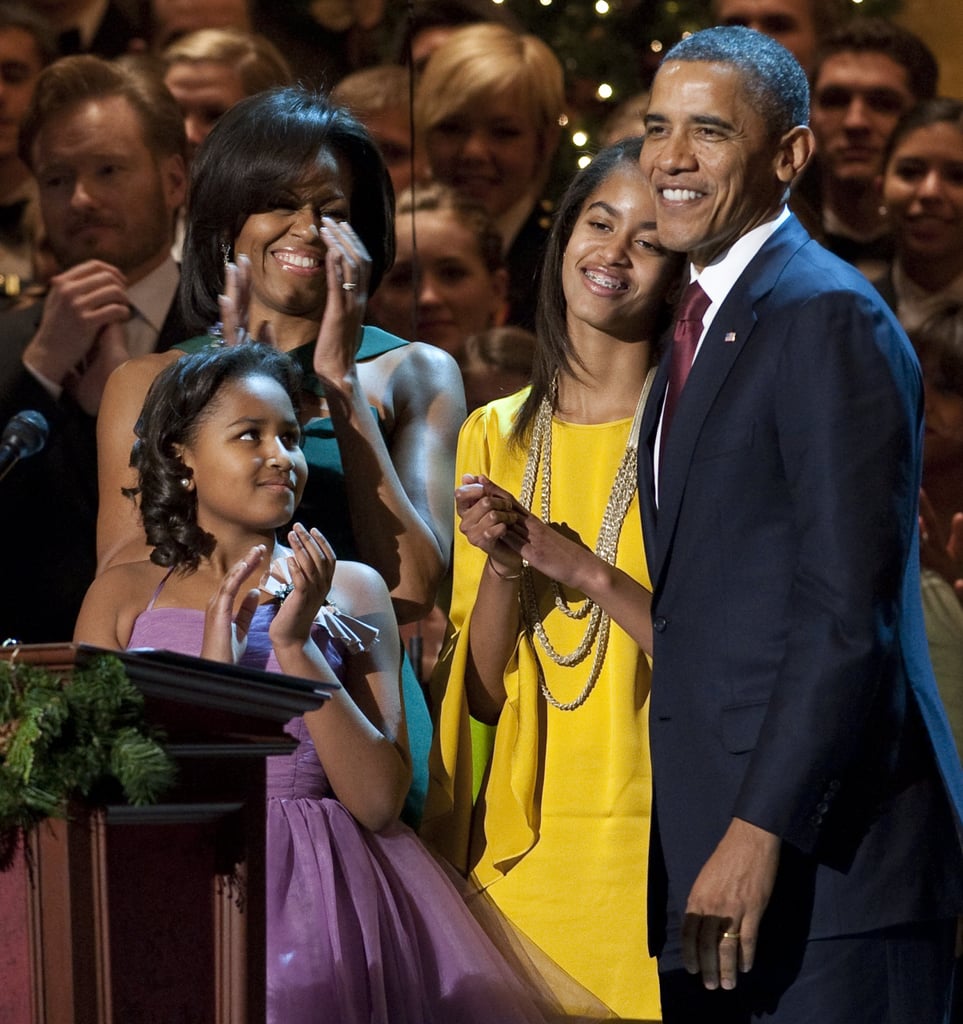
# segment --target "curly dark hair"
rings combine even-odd
[[[194,157],[182,270],[182,307],[188,327],[201,334],[218,320],[218,295],[224,288],[224,244],[232,247],[248,216],[265,211],[324,156],[332,154],[347,165],[351,181],[349,221],[371,256],[370,295],[394,261],[394,194],[384,159],[369,132],[347,109],[334,105],[326,95],[297,86],[267,90],[239,101],[220,118]]]
[[[140,512],[148,543],[154,548],[149,558],[156,564],[190,572],[215,549],[215,538],[198,526],[196,491],[184,487],[183,480],[191,475],[177,452],[192,443],[225,385],[254,376],[271,377],[283,387],[298,413],[301,387],[301,369],[288,356],[268,346],[250,342],[234,347],[212,347],[179,358],[161,372],[152,384],[134,430],[137,438],[132,449],[130,464],[138,473],[137,487],[123,490],[127,496],[139,498]]]

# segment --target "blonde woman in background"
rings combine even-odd
[[[563,72],[559,61],[545,43],[532,35],[519,35],[497,24],[476,24],[458,30],[432,53],[417,87],[415,99],[415,128],[423,144],[434,178],[486,207],[502,239],[510,283],[508,322],[529,328],[533,327],[537,275],[551,222],[551,204],[543,197],[560,136],[560,121],[564,108]]]

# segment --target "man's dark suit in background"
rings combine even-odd
[[[68,395],[55,400],[20,363],[21,352],[37,330],[44,307],[40,305],[0,316],[0,420],[4,426],[12,416],[28,408],[43,413],[51,429],[47,443],[40,453],[17,463],[0,483],[0,502],[6,551],[3,561],[3,576],[9,583],[0,589],[0,639],[13,638],[26,642],[64,641],[72,638],[74,621],[96,568],[96,524],[98,501],[95,417],[83,411]],[[187,337],[176,295],[158,340],[158,350],[165,350]],[[13,528],[18,541],[10,544],[8,531]]]
[[[123,68],[89,55],[58,60],[40,75],[21,135],[24,156],[37,177],[42,211],[52,251],[60,268],[42,304],[0,316],[0,427],[25,408],[41,412],[50,422],[50,437],[43,451],[17,464],[0,483],[4,552],[0,598],[0,637],[35,642],[71,640],[76,614],[96,568],[97,470],[95,424],[103,388],[110,371],[130,356],[173,345],[185,337],[176,300],[178,271],[170,256],[174,212],[185,199],[184,126],[177,104],[157,77],[135,68]]]

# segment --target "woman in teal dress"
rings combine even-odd
[[[129,465],[134,425],[151,381],[167,363],[212,341],[211,327],[220,320],[223,342],[230,344],[255,337],[293,355],[306,371],[302,406],[310,484],[297,518],[322,530],[340,557],[364,561],[386,580],[399,623],[417,620],[429,610],[448,564],[453,529],[452,484],[457,432],[465,413],[458,365],[445,352],[362,325],[368,298],[393,260],[393,199],[383,161],[366,128],[323,96],[297,87],[258,94],[240,102],[220,119],[194,160],[182,275],[182,304],[198,336],[171,352],[140,357],[121,366],[107,383],[98,422],[99,487],[98,558],[101,567],[145,557],[146,541],[136,508],[120,492],[134,482]],[[415,776],[406,818],[416,819],[426,785],[430,726],[421,690],[409,668],[405,681],[405,703]]]

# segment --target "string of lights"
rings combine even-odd
[[[563,119],[566,136],[557,161],[558,180],[567,181],[578,166],[584,166],[602,143],[603,127],[617,107],[648,87],[664,51],[687,34],[713,24],[711,0],[491,0],[494,6],[509,10],[527,30],[548,43],[564,65],[569,107]],[[890,17],[900,11],[902,0],[850,0],[854,15]]]

